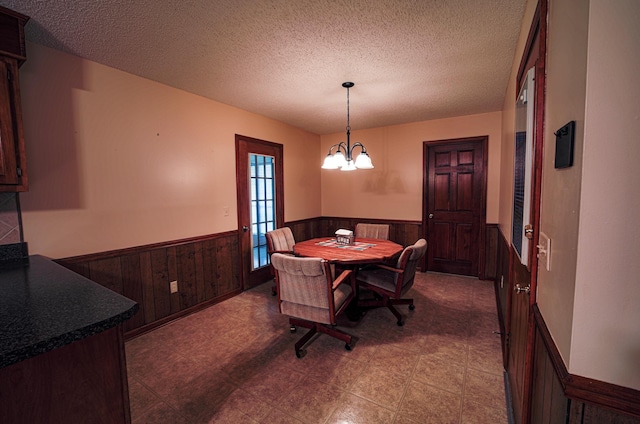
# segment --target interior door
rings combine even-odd
[[[536,252],[539,236],[540,208],[540,195],[542,172],[545,75],[546,17],[547,4],[546,0],[540,0],[532,24],[526,49],[520,65],[518,83],[520,88],[516,101],[515,149],[514,166],[514,197],[510,263],[510,295],[508,301],[509,308],[507,343],[507,370],[515,423],[529,424],[530,420],[530,403],[532,382],[535,329],[532,313],[532,307],[536,302],[537,272],[538,261]]]
[[[459,139],[425,143],[425,172],[426,176],[423,227],[427,229],[426,238],[428,242],[427,259],[427,269],[433,271],[475,276],[484,275],[484,243],[486,208],[486,152],[487,136],[473,138]]]
[[[283,176],[283,148],[281,144],[236,135],[236,162],[238,229],[242,272],[243,289],[247,289],[272,279],[268,254],[265,233],[284,225]]]

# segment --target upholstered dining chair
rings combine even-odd
[[[389,240],[389,225],[385,224],[378,224],[358,223],[355,228],[355,236],[356,240],[359,238],[367,238],[382,239]]]
[[[351,350],[352,336],[335,328],[337,316],[345,311],[355,297],[356,289],[353,271],[347,269],[334,280],[328,262],[322,259],[291,256],[278,253],[274,253],[271,258],[276,274],[277,289],[280,312],[290,316],[289,320],[291,333],[296,331],[297,326],[311,329],[295,344],[295,353],[298,358],[302,357],[304,353],[302,347],[317,333],[323,333],[345,342],[345,349]]]
[[[356,277],[358,289],[364,288],[373,292],[375,299],[358,300],[358,307],[366,309],[380,307],[387,307],[397,319],[397,325],[402,326],[404,322],[401,315],[394,305],[409,305],[409,310],[415,310],[413,299],[402,298],[413,285],[416,269],[418,262],[424,255],[427,249],[427,243],[425,239],[419,239],[416,243],[405,248],[400,255],[394,267],[383,264],[376,264],[371,267],[359,270]]]
[[[268,232],[265,234],[267,243],[267,252],[270,257],[274,253],[280,253],[294,255],[293,247],[295,244],[295,240],[292,232],[289,227],[283,227]],[[276,295],[277,284],[272,287],[272,295]],[[272,265],[271,268],[271,274],[275,277],[275,272]]]

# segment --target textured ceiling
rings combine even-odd
[[[267,116],[317,134],[343,131],[346,124],[346,90],[340,85],[345,81],[356,82],[350,93],[352,130],[501,110],[526,0],[270,0],[135,0],[66,1],[58,0],[0,0],[0,4],[31,17],[26,29],[28,40],[82,57],[230,105]]]

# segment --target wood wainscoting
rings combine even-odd
[[[535,348],[533,362],[534,371],[532,385],[531,423],[556,423],[579,424],[593,423],[604,424],[640,424],[640,391],[575,375],[569,374],[558,350],[554,343],[538,307],[534,304],[533,311],[536,330]]]
[[[222,233],[98,253],[59,259],[56,262],[116,292],[137,302],[140,306],[139,312],[124,324],[125,338],[129,339],[178,318],[241,293],[240,257],[237,230]],[[292,229],[296,241],[319,237],[333,237],[336,230],[340,228],[354,229],[357,222],[390,224],[390,240],[405,246],[411,245],[423,236],[422,223],[417,221],[386,220],[359,218],[318,217],[284,223]],[[486,240],[487,262],[486,270],[492,272],[484,278],[495,279],[498,238],[499,232],[495,224],[488,224]],[[170,293],[171,281],[178,281],[178,292]]]
[[[60,259],[56,262],[140,304],[140,311],[124,324],[125,338],[130,338],[175,319],[231,297],[241,292],[238,239],[236,231],[218,234],[86,255]],[[170,284],[173,280],[178,282],[178,292],[170,293]]]
[[[381,219],[357,218],[326,217],[317,218],[298,221],[292,221],[285,224],[291,228],[296,240],[304,240],[319,237],[334,237],[337,229],[349,229],[354,230],[357,223],[370,223],[387,224],[390,226],[389,231],[389,239],[403,246],[407,246],[413,244],[423,236],[422,225],[420,221],[389,220]]]
[[[334,237],[336,229],[355,229],[356,223],[369,223],[386,224],[390,225],[389,234],[389,239],[403,246],[409,246],[424,236],[422,221],[391,220],[362,218],[320,217],[316,218],[288,222],[284,225],[291,227],[295,240],[304,240],[319,237]],[[484,273],[478,278],[489,280],[496,280],[497,276],[498,253],[500,232],[497,224],[486,224],[486,229],[484,251]],[[422,269],[426,271],[426,261],[423,260],[424,264]]]

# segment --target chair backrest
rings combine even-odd
[[[334,315],[333,297],[331,289],[332,282],[328,261],[318,258],[297,257],[278,253],[274,253],[271,257],[271,263],[276,271],[280,309],[281,313],[317,322],[330,323],[335,321]]]
[[[265,234],[267,241],[267,248],[269,253],[278,252],[292,252],[295,241],[292,231],[289,227],[283,227],[268,232]]]
[[[389,225],[385,224],[378,224],[358,223],[355,228],[355,238],[367,238],[382,239],[389,240]]]
[[[401,283],[397,280],[398,276],[396,276],[396,284],[397,290],[405,291],[412,286],[418,262],[424,255],[427,249],[427,243],[425,239],[419,239],[414,245],[408,246],[404,249],[397,261],[396,268],[404,270]]]

